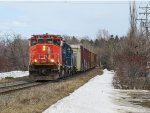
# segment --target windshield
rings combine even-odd
[[[44,40],[42,39],[38,39],[38,43],[42,44],[43,42],[44,44]]]
[[[53,43],[52,39],[46,39],[46,43],[48,44],[52,44]]]
[[[35,39],[31,39],[31,46],[35,45],[36,43],[37,45],[37,40]]]
[[[54,44],[60,46],[60,40],[58,39],[54,39]]]

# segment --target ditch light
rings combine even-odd
[[[54,59],[49,60],[53,63],[54,61]]]

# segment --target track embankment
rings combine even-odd
[[[59,100],[66,96],[67,96],[75,90],[82,86],[84,84],[90,79],[97,75],[103,74],[101,69],[94,69],[87,72],[78,74],[78,75],[71,77],[70,77],[66,79],[60,80],[57,82],[50,82],[44,85],[40,85],[36,87],[33,87],[15,92],[10,93],[5,95],[0,95],[0,109],[1,113],[40,113],[46,109],[51,105],[55,103]]]

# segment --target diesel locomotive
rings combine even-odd
[[[45,33],[47,34],[37,35],[32,35],[32,36],[29,40],[29,76],[31,79],[38,80],[56,80],[63,77],[70,76],[80,71],[85,71],[96,66],[96,54],[95,54],[87,49],[80,45],[70,45],[66,43],[60,35],[56,35]]]

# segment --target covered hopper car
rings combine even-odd
[[[79,70],[80,71],[85,71],[89,69],[94,68],[96,65],[96,54],[85,48],[81,45],[79,44],[75,45],[70,45],[73,51],[73,56],[75,57],[75,61],[74,65],[76,68],[78,73]]]
[[[64,77],[72,75],[80,71],[85,71],[96,66],[96,54],[95,54],[91,52],[87,49],[80,45],[70,45],[66,43],[60,35],[44,34],[40,35],[33,35],[29,40],[29,46],[30,44],[29,51],[29,76],[31,79],[38,80],[55,80]]]

